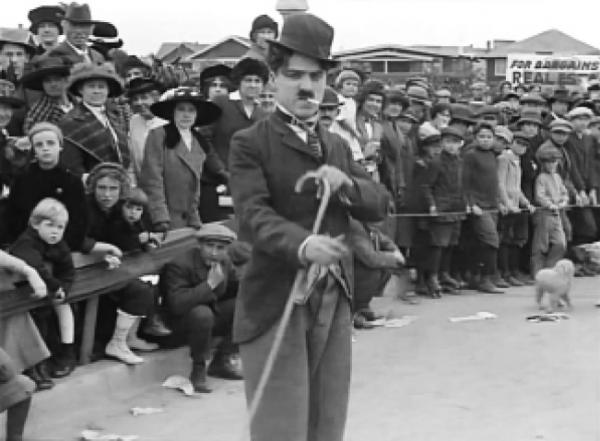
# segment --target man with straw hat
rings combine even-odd
[[[378,221],[384,218],[388,199],[383,188],[370,180],[364,170],[354,163],[344,141],[317,125],[319,106],[325,91],[327,70],[336,65],[330,57],[334,31],[330,25],[314,15],[299,12],[286,18],[279,41],[270,41],[268,61],[274,76],[277,107],[273,114],[250,127],[236,133],[232,139],[229,160],[231,176],[230,185],[240,226],[240,239],[252,243],[252,256],[242,280],[234,317],[234,340],[240,344],[247,398],[250,405],[250,431],[252,441],[294,440],[342,441],[347,411],[351,360],[351,292],[352,258],[344,238],[349,232],[349,216],[362,221]],[[294,306],[276,357],[269,356],[297,270],[310,267],[317,273],[314,289]],[[320,232],[311,234],[319,203],[316,194],[317,187],[311,182],[303,192],[296,193],[294,188],[298,179],[311,170],[319,181],[329,183],[332,193]],[[271,373],[264,387],[259,385],[263,372]],[[272,369],[264,370],[267,359],[275,361]]]

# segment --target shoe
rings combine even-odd
[[[441,294],[441,287],[438,280],[437,275],[431,275],[427,280],[427,287],[429,296],[434,299],[438,299],[442,297]]]
[[[443,287],[446,286],[451,288],[455,290],[461,289],[461,285],[459,281],[451,277],[449,273],[445,272],[444,272],[440,274],[439,278],[439,282]]]
[[[467,284],[466,289],[471,290],[478,290],[481,282],[481,276],[477,275],[471,275],[467,280]]]
[[[496,287],[501,288],[510,288],[511,286],[509,283],[504,280],[500,274],[498,274],[493,278],[492,282]]]
[[[159,349],[159,345],[155,343],[152,343],[135,336],[129,336],[127,339],[127,345],[131,350],[135,350],[143,352],[150,352],[155,351]]]
[[[206,363],[193,363],[192,370],[190,376],[190,381],[193,387],[195,392],[200,393],[210,393],[213,391],[207,385],[207,380]]]
[[[357,329],[373,329],[375,326],[368,321],[362,314],[357,313],[354,317],[353,322],[354,328]]]
[[[442,293],[452,295],[460,295],[461,293],[461,292],[460,288],[455,289],[447,285],[442,285]]]
[[[507,274],[507,275],[503,277],[506,282],[510,285],[516,287],[520,287],[525,285],[518,279],[511,274]]]
[[[522,283],[522,284],[526,286],[530,286],[535,284],[535,280],[533,279],[528,275],[524,273],[519,272],[516,272],[511,275]]]
[[[415,294],[420,295],[428,295],[428,289],[426,283],[425,285],[425,281],[420,279],[417,283],[414,290]]]
[[[368,321],[374,321],[383,318],[383,315],[377,314],[373,311],[369,309],[366,309],[356,312],[361,315]]]
[[[154,314],[146,323],[143,329],[144,334],[150,335],[156,337],[163,337],[168,336],[172,334],[172,330],[167,327],[162,319],[158,314]]]
[[[498,294],[504,293],[505,292],[501,290],[495,285],[494,284],[489,276],[484,276],[486,277],[482,277],[481,281],[478,287],[478,291],[483,293]]]
[[[144,362],[143,358],[138,356],[132,352],[125,342],[119,342],[112,339],[107,345],[105,349],[105,354],[109,356],[117,359],[127,364],[131,365],[135,365],[140,364]]]
[[[77,364],[74,348],[74,344],[62,344],[59,354],[53,359],[50,374],[51,378],[63,378],[71,374],[74,370]]]
[[[229,355],[216,353],[213,359],[210,364],[207,372],[209,376],[231,380],[243,380],[243,375],[232,361]]]
[[[33,367],[24,371],[24,374],[30,378],[36,385],[36,391],[40,391],[49,390],[53,388],[55,384],[48,374],[45,362],[41,362]]]

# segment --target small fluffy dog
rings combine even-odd
[[[549,314],[557,310],[561,301],[570,309],[571,305],[569,294],[572,280],[574,276],[575,268],[573,262],[567,259],[560,259],[553,268],[548,268],[538,271],[535,277],[536,283],[535,287],[536,293],[536,301],[540,309],[544,309],[542,302],[543,297],[546,292],[549,296],[549,306],[545,309]]]

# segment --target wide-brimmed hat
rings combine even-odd
[[[68,77],[70,73],[71,63],[68,59],[62,57],[46,56],[33,59],[25,68],[25,72],[20,81],[20,82],[25,88],[33,90],[43,91],[43,82],[46,77],[53,75],[64,77]]]
[[[163,87],[161,83],[151,78],[142,78],[138,77],[133,79],[127,84],[126,94],[129,99],[138,94],[145,93],[155,90],[162,93]]]
[[[210,66],[202,70],[200,77],[200,84],[203,88],[207,80],[218,77],[223,77],[230,78],[231,72],[232,72],[232,68],[223,64],[215,64],[217,65]]]
[[[331,50],[334,34],[334,29],[326,22],[320,18],[309,13],[300,12],[289,16],[285,20],[279,40],[268,40],[269,44],[287,49],[317,60],[329,69],[334,67],[338,64],[337,60],[331,59]]]
[[[19,28],[0,28],[0,46],[4,44],[12,44],[22,46],[29,55],[31,57],[36,54],[36,49],[30,42],[30,35],[28,30]]]
[[[15,85],[11,82],[4,79],[0,79],[0,104],[8,105],[14,109],[22,108],[25,104],[24,101],[14,96],[15,89],[16,89]]]
[[[539,126],[543,125],[541,113],[538,109],[526,109],[521,111],[520,117],[516,124],[518,126],[525,123],[531,123],[536,124]]]
[[[61,21],[64,15],[64,10],[58,6],[40,6],[29,11],[28,18],[31,23],[29,29],[33,34],[37,34],[38,27],[42,23],[51,23],[57,26],[60,34],[62,34],[62,30]]]
[[[102,79],[107,81],[109,88],[109,97],[115,97],[121,95],[123,91],[123,86],[122,81],[116,72],[112,64],[106,63],[97,65],[86,63],[77,63],[72,67],[69,80],[68,91],[73,94],[79,96],[80,94],[79,87],[84,81],[95,79]]]
[[[197,115],[195,125],[207,125],[217,120],[221,115],[221,110],[217,105],[205,100],[201,93],[197,89],[189,87],[180,87],[165,92],[159,101],[151,105],[150,110],[154,115],[169,121],[173,121],[174,117],[174,112],[176,104],[180,102],[188,102],[194,105],[197,111]]]
[[[80,4],[75,2],[71,2],[67,7],[64,14],[64,19],[70,22],[77,24],[95,24],[98,22],[92,19],[91,11],[89,5],[86,3]]]
[[[249,57],[245,57],[235,64],[231,71],[230,76],[231,81],[237,86],[245,76],[252,75],[259,76],[265,84],[268,82],[270,73],[267,65],[263,61]]]
[[[195,234],[196,238],[203,241],[212,240],[226,243],[230,243],[234,242],[238,238],[235,232],[229,228],[221,224],[217,223],[209,223],[203,225]]]

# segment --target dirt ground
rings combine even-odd
[[[600,309],[593,306],[599,295],[598,279],[576,279],[572,294],[574,306],[570,319],[559,322],[530,323],[525,320],[526,316],[537,312],[533,304],[532,288],[511,289],[505,295],[485,295],[468,291],[460,296],[447,296],[440,300],[425,299],[417,306],[406,305],[389,296],[373,300],[374,309],[393,316],[416,315],[417,320],[403,328],[383,328],[357,332],[353,350],[353,378],[346,441],[438,441],[534,441],[600,441]],[[104,429],[103,433],[139,435],[139,440],[224,441],[239,440],[245,414],[243,383],[212,380],[215,391],[210,395],[188,398],[154,384],[132,395],[122,390],[108,390],[89,398],[89,406],[55,409],[33,408],[28,440],[72,440],[86,427]],[[498,315],[497,320],[451,323],[448,317],[468,315],[484,310]],[[133,417],[127,411],[133,406],[164,407],[165,412],[157,415]]]

